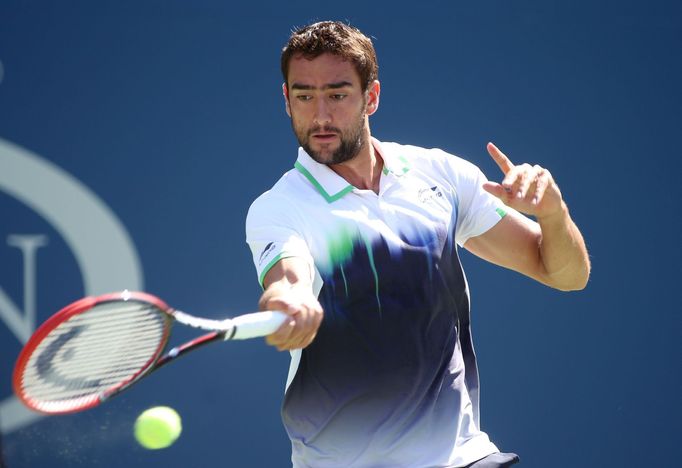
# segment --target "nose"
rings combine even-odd
[[[328,104],[325,99],[318,99],[316,105],[315,113],[314,118],[314,122],[316,125],[323,126],[330,124],[332,120],[331,113]]]

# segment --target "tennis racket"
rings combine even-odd
[[[24,404],[34,410],[48,414],[72,413],[94,407],[130,387],[144,377],[175,359],[208,343],[223,340],[246,339],[268,335],[277,330],[287,317],[284,313],[271,311],[252,313],[225,320],[214,320],[195,317],[170,307],[159,298],[145,293],[124,291],[95,297],[84,298],[65,307],[42,324],[29,339],[18,357],[13,374],[13,385],[15,393]],[[174,321],[209,332],[181,345],[173,347],[165,353]]]

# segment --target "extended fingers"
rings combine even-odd
[[[510,160],[497,146],[490,142],[487,145],[487,150],[493,159],[504,174],[504,178],[500,185],[506,193],[507,198],[524,198],[528,192],[535,180],[533,172],[533,167],[528,164],[523,164],[516,166]],[[487,190],[493,193],[493,191]]]
[[[490,155],[503,173],[506,174],[515,167],[514,165],[508,157],[495,145],[491,142],[489,142],[486,147]]]
[[[553,180],[549,171],[538,165],[521,164],[523,165],[516,166],[506,174],[504,179],[501,184],[507,195],[506,202],[520,201],[534,205],[538,205],[543,198],[547,189]]]
[[[528,164],[521,164],[523,165],[515,166],[507,172],[501,184],[510,197],[515,198],[524,198],[530,186],[534,181],[533,168]]]
[[[487,143],[487,149],[490,155],[505,175],[500,184],[493,182],[485,182],[482,187],[487,192],[499,198],[505,203],[523,213],[539,217],[545,217],[560,210],[563,203],[561,193],[550,172],[541,166],[526,164],[514,165],[509,158],[492,143]]]

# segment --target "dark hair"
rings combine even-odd
[[[311,60],[325,53],[329,53],[340,57],[352,63],[359,75],[363,91],[365,91],[372,82],[378,78],[378,64],[376,54],[371,40],[356,28],[337,21],[323,21],[306,26],[293,32],[281,55],[281,69],[284,80],[288,86],[288,73],[290,60],[296,54],[300,54],[305,58]]]

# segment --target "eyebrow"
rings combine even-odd
[[[338,89],[346,87],[353,87],[352,83],[347,81],[342,81],[326,84],[320,89],[324,90],[333,89]],[[315,86],[298,83],[294,83],[290,86],[292,90],[314,90],[318,89]]]

